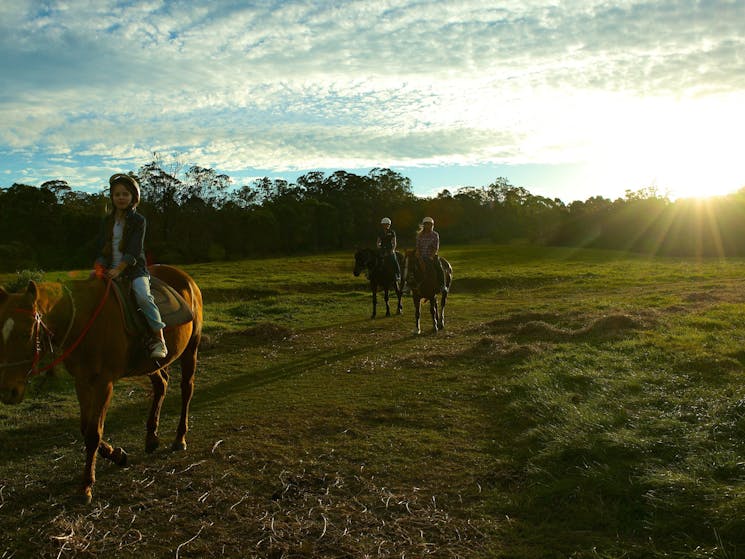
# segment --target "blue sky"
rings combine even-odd
[[[536,194],[572,201],[600,194],[612,198],[652,185],[674,197],[724,194],[745,186],[742,144],[745,116],[745,2],[717,0],[571,0],[461,0],[457,1],[379,0],[322,2],[313,0],[221,1],[28,1],[0,2],[0,161],[0,186],[63,179],[76,189],[98,191],[113,172],[136,170],[157,152],[168,162],[210,167],[233,178],[237,187],[263,175],[293,180],[305,172],[343,170],[364,174],[374,167],[389,167],[412,179],[413,191],[424,196],[463,186],[485,186],[502,176]]]

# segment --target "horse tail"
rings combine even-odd
[[[440,256],[440,261],[444,272],[448,274],[452,277],[453,271],[452,265],[445,259],[441,257]]]

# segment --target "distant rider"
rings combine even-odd
[[[396,283],[400,282],[401,276],[400,268],[396,254],[397,239],[395,230],[391,226],[391,218],[385,217],[380,220],[381,227],[378,232],[376,244],[379,250],[380,255],[382,259],[388,258],[391,262],[394,272]]]
[[[424,271],[427,265],[433,266],[437,274],[441,292],[446,294],[447,290],[445,283],[444,274],[438,253],[440,244],[439,235],[434,229],[434,220],[430,217],[424,217],[418,229],[416,239],[416,247],[415,254],[419,263],[420,270]]]

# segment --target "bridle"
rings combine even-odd
[[[33,353],[31,358],[9,363],[0,363],[0,369],[22,365],[29,362],[31,365],[25,376],[25,385],[29,382],[32,377],[52,369],[57,365],[67,359],[83,340],[92,326],[94,321],[100,313],[108,297],[110,291],[112,280],[108,279],[105,291],[97,307],[77,338],[60,355],[54,359],[49,364],[39,367],[44,351],[44,346],[48,347],[49,353],[54,354],[54,347],[53,343],[54,333],[44,322],[44,316],[37,308],[35,303],[32,309],[14,308],[13,312],[31,314],[33,318],[33,324],[31,334]],[[70,299],[72,314],[64,336],[58,346],[62,350],[75,322],[77,312],[75,302],[71,292],[67,286],[62,286]]]

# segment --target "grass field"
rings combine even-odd
[[[67,374],[36,379],[24,404],[0,407],[0,559],[35,557],[175,557],[358,558],[368,557],[559,558],[736,558],[745,556],[745,278],[744,260],[653,259],[613,252],[488,245],[448,247],[442,252],[454,266],[454,283],[446,311],[446,329],[433,336],[429,320],[423,320],[423,334],[414,337],[411,301],[404,302],[404,315],[370,321],[370,296],[363,278],[352,277],[352,253],[187,266],[205,292],[206,325],[186,453],[144,453],[144,425],[149,405],[149,382],[129,381],[118,384],[106,427],[106,439],[129,450],[130,464],[124,469],[100,460],[93,504],[85,507],[75,498],[84,461],[74,392]],[[161,437],[171,438],[178,416],[178,376],[175,371],[162,416]]]

